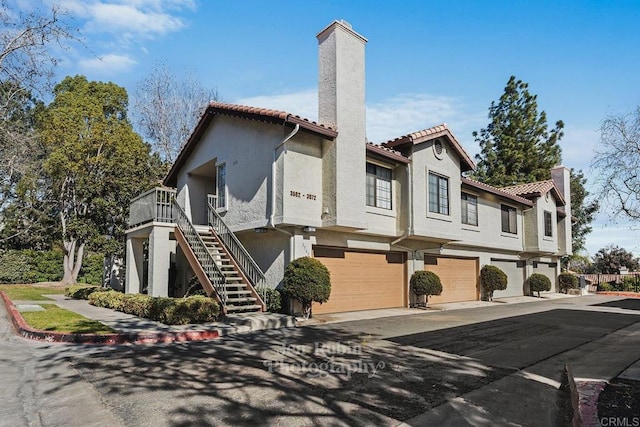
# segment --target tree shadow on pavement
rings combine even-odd
[[[605,302],[596,304],[593,304],[593,306],[619,308],[623,309],[640,311],[640,298],[629,298],[625,299]]]
[[[395,344],[341,331],[307,327],[239,335],[221,340],[154,346],[129,346],[90,355],[73,357],[71,361],[80,372],[103,396],[108,405],[129,425],[263,425],[267,424],[304,425],[392,425],[422,413],[452,398],[508,375],[512,370],[488,367],[474,360],[418,348],[408,349]]]

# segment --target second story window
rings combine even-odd
[[[368,206],[376,207],[386,209],[392,209],[392,170],[372,163],[366,163],[366,202]]]
[[[552,222],[552,215],[550,212],[546,211],[544,213],[544,224],[545,236],[548,237],[552,237],[553,235]]]
[[[445,215],[449,215],[449,203],[448,178],[429,172],[428,181],[428,206],[429,212]]]
[[[226,191],[226,164],[223,163],[217,166],[217,208],[227,208]]]
[[[477,196],[465,193],[462,193],[461,196],[461,220],[463,224],[478,226]]]
[[[501,217],[502,231],[506,233],[517,234],[517,213],[516,208],[509,206],[505,205],[501,205]]]

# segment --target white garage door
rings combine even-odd
[[[504,271],[508,278],[507,287],[504,291],[494,291],[494,298],[519,296],[523,296],[525,294],[524,281],[525,270],[523,261],[499,260],[493,260],[492,258],[491,264],[499,268]]]

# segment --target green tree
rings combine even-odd
[[[156,184],[159,177],[158,170],[159,160],[150,155],[150,149],[134,131],[127,117],[128,97],[125,89],[112,83],[89,81],[82,75],[66,78],[54,88],[54,101],[43,111],[38,120],[41,138],[48,152],[43,168],[50,180],[53,210],[58,218],[64,251],[64,274],[62,282],[68,284],[76,283],[86,248],[109,254],[121,251],[129,204],[131,198]]]
[[[616,245],[610,245],[599,250],[594,257],[593,262],[593,267],[595,272],[605,274],[620,274],[620,267],[625,267],[630,271],[638,271],[640,268],[640,263],[637,257],[623,248],[621,248]]]
[[[576,170],[572,168],[570,176],[571,196],[571,210],[572,216],[576,218],[572,223],[572,250],[573,254],[578,254],[581,250],[585,249],[586,236],[592,231],[591,223],[599,208],[599,204],[597,200],[588,200],[589,193],[586,189],[586,179],[583,174],[582,170]]]
[[[498,103],[492,100],[488,116],[490,123],[486,128],[473,132],[474,139],[480,145],[481,153],[476,155],[477,169],[473,175],[475,179],[499,187],[549,179],[551,168],[559,164],[561,160],[561,151],[558,141],[563,137],[563,121],[557,121],[554,128],[549,131],[545,111],[538,113],[537,96],[529,93],[528,84],[511,76]]]

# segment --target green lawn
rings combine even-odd
[[[18,300],[27,301],[25,300],[34,301],[44,301],[51,300],[51,298],[44,297],[45,294],[64,294],[64,288],[56,287],[38,287],[27,285],[0,285],[0,290],[6,292],[10,299],[15,301]]]
[[[79,334],[82,333],[88,333],[101,334],[114,333],[115,331],[107,326],[97,321],[88,319],[76,313],[61,308],[53,304],[41,304],[45,311],[22,312],[21,314],[27,323],[33,328],[48,331],[71,333]]]

